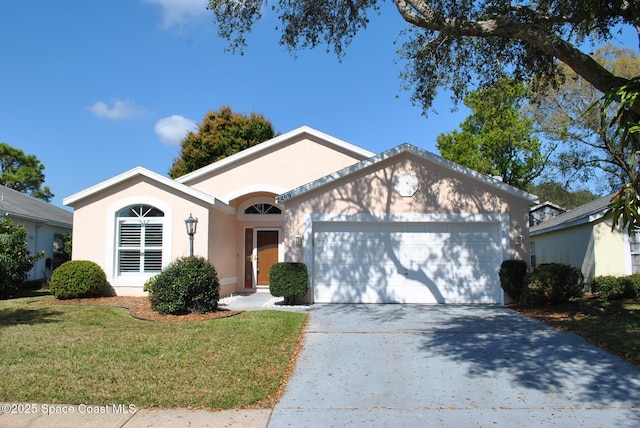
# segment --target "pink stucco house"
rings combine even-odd
[[[498,272],[501,261],[510,258],[528,259],[528,209],[538,198],[410,145],[402,145],[378,155],[308,127],[301,127],[174,180],[139,166],[64,199],[64,204],[74,208],[73,231],[73,258],[93,260],[103,267],[115,294],[141,295],[144,282],[173,260],[190,253],[184,220],[191,215],[199,219],[194,240],[194,254],[207,258],[217,269],[223,295],[267,288],[269,267],[276,261],[297,261],[307,263],[311,279],[307,302],[412,303],[504,303],[505,296],[499,284]]]

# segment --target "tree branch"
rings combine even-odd
[[[607,94],[626,83],[627,79],[616,76],[603,67],[590,56],[582,52],[571,44],[547,29],[544,21],[534,24],[527,22],[520,22],[512,18],[504,16],[499,16],[493,19],[479,20],[464,20],[452,18],[447,18],[445,14],[428,5],[425,0],[393,0],[400,14],[406,22],[424,29],[462,36],[488,38],[493,37],[522,40],[537,48],[543,53],[553,57],[564,63],[602,93]],[[636,105],[632,109],[640,113],[640,106]]]

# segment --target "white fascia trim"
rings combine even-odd
[[[24,221],[28,221],[36,223],[41,223],[46,225],[65,228],[70,229],[72,228],[72,223],[61,222],[52,220],[44,219],[40,217],[30,216],[9,211],[3,211],[5,212],[0,212],[0,216],[5,216],[10,218]]]
[[[369,151],[319,131],[307,126],[302,126],[291,131],[273,138],[265,142],[261,143],[218,161],[190,173],[183,175],[175,180],[180,183],[185,183],[217,170],[225,167],[233,163],[242,161],[246,158],[277,145],[281,144],[294,137],[305,133],[327,142],[359,156],[364,159],[372,157],[376,154]]]
[[[532,237],[547,233],[565,229],[582,225],[592,223],[604,217],[606,213],[606,210],[602,210],[598,212],[590,215],[589,215],[570,221],[558,224],[547,228],[530,231],[530,236]]]
[[[67,206],[73,206],[73,204],[85,198],[131,178],[140,175],[162,184],[207,203],[216,208],[222,211],[230,214],[235,213],[235,209],[227,204],[216,198],[166,177],[140,166],[137,166],[125,172],[104,181],[63,199],[63,204]]]
[[[441,157],[406,143],[401,145],[353,165],[280,195],[276,198],[276,202],[281,204],[305,193],[323,186],[329,183],[359,171],[363,169],[404,153],[411,153],[424,159],[442,166],[448,169],[470,177],[518,197],[527,200],[530,204],[539,203],[538,197],[497,180],[479,173],[473,170],[445,159]]]

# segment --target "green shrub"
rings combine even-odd
[[[270,291],[273,296],[280,297],[284,297],[284,304],[293,304],[296,297],[302,297],[307,293],[308,285],[308,274],[307,267],[304,263],[286,262],[272,264],[269,274],[270,287]]]
[[[521,303],[532,305],[539,305],[551,302],[554,303],[565,302],[572,298],[582,296],[584,287],[584,279],[580,270],[574,267],[568,265],[557,263],[546,263],[538,266],[528,275],[527,282],[527,286],[524,291],[521,298]]]
[[[624,285],[620,278],[615,276],[598,276],[593,279],[591,285],[591,290],[598,295],[601,299],[610,300],[621,299],[624,295]]]
[[[625,297],[632,298],[640,297],[640,273],[637,273],[624,277],[622,279],[624,286],[624,293]]]
[[[501,287],[516,301],[520,300],[526,284],[527,266],[526,262],[522,260],[506,260],[502,262],[499,273]]]
[[[106,276],[102,268],[94,262],[86,260],[72,260],[64,263],[53,272],[49,285],[50,291],[55,297],[62,300],[67,299],[91,297],[97,297],[105,294],[107,286]]]
[[[145,285],[145,289],[149,291],[149,298],[152,309],[161,314],[172,314],[176,315],[190,313],[200,313],[213,312],[217,310],[219,297],[219,281],[215,268],[203,257],[191,256],[178,259],[165,268],[162,272],[149,280]]]
[[[26,279],[28,272],[32,269],[35,262],[44,256],[44,253],[39,253],[34,256],[30,256],[27,246],[27,233],[24,225],[14,225],[12,221],[5,217],[0,217],[0,297],[4,298],[14,294],[18,289],[19,285]]]

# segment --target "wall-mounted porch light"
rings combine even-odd
[[[302,245],[302,237],[300,234],[296,234],[294,237],[294,245],[297,247],[301,247]]]

